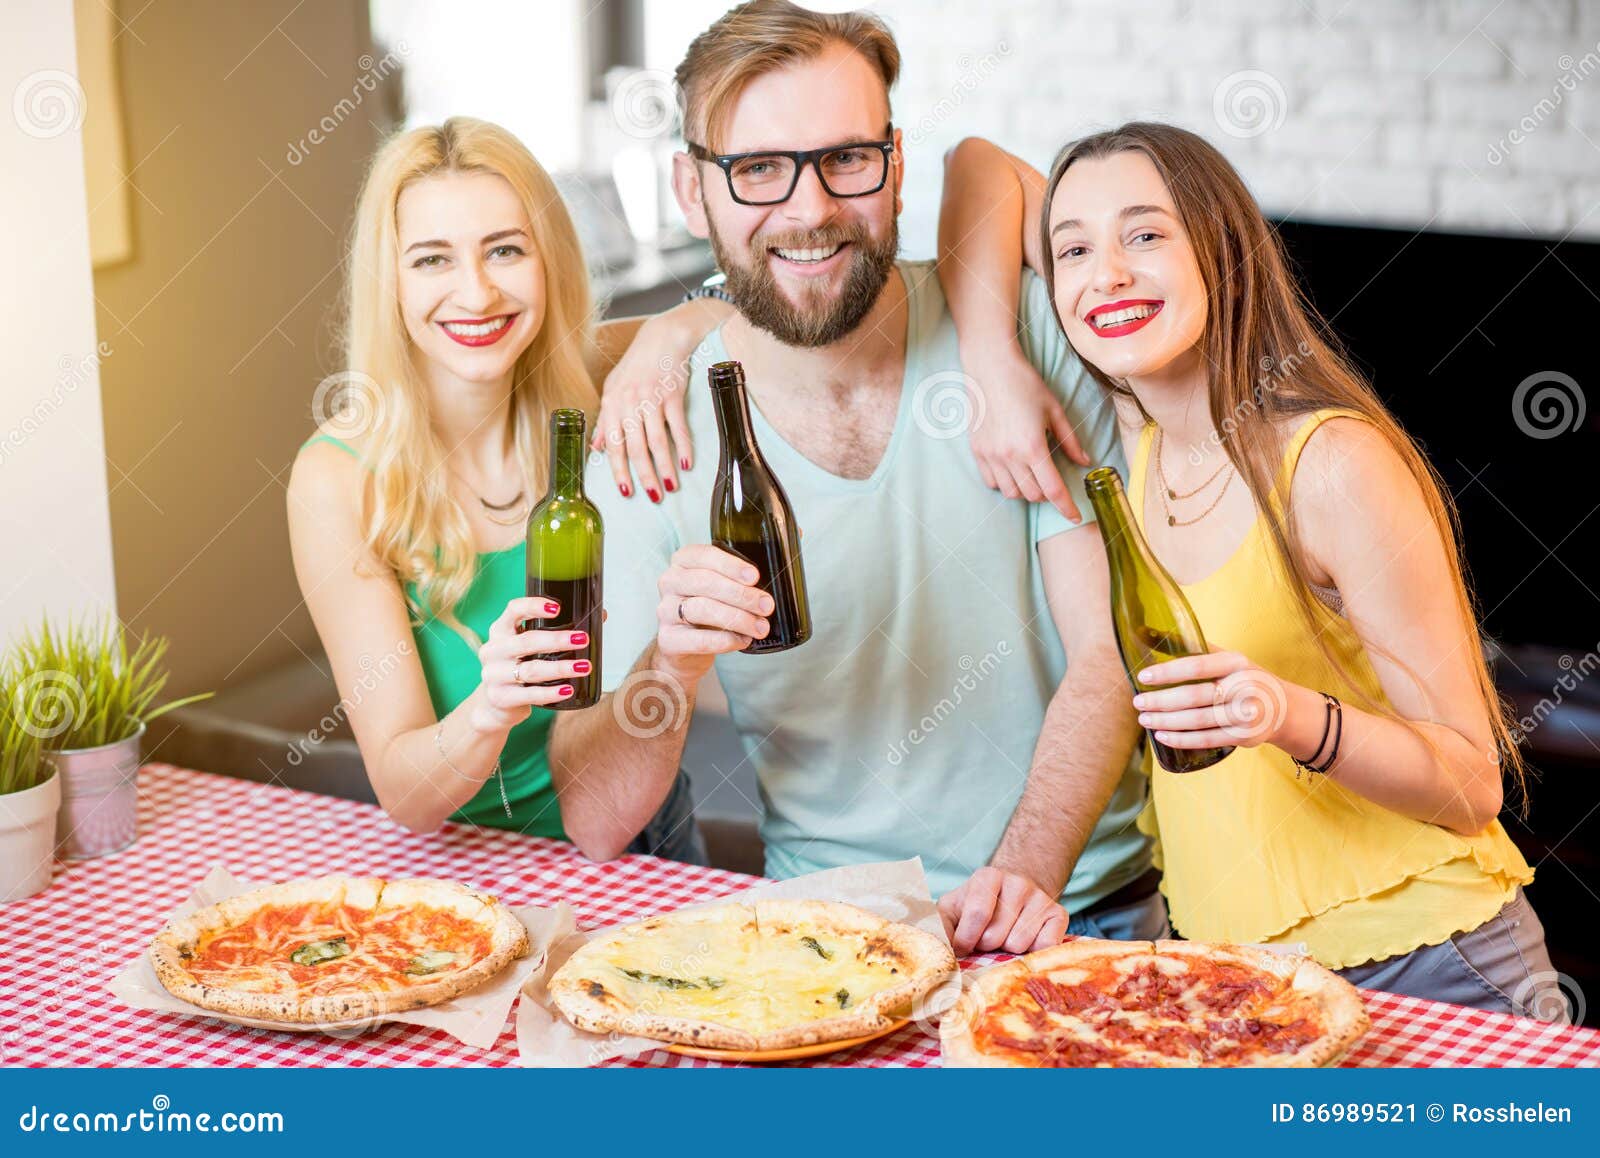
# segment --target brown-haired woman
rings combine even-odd
[[[1462,569],[1453,508],[1426,458],[1323,332],[1290,274],[1278,239],[1232,165],[1201,137],[1170,125],[1133,123],[1074,142],[1060,153],[1047,181],[987,142],[965,141],[948,159],[944,237],[963,239],[942,255],[958,324],[979,335],[1013,331],[1022,251],[1044,275],[1065,336],[1117,405],[1135,515],[1157,557],[1179,582],[1217,650],[1140,673],[1155,690],[1132,697],[1139,723],[1173,749],[1236,745],[1235,753],[1203,772],[1177,776],[1149,760],[1152,802],[1141,823],[1156,839],[1174,926],[1191,940],[1303,944],[1318,960],[1364,986],[1556,1020],[1568,1015],[1538,920],[1521,891],[1534,875],[1498,820],[1504,773],[1521,780],[1520,761],[1480,649],[1477,617]]]

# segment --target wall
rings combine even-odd
[[[870,6],[890,19],[906,59],[895,112],[908,140],[906,249],[916,255],[932,253],[941,153],[966,134],[990,135],[1043,169],[1063,143],[1084,132],[1140,117],[1165,118],[1200,132],[1230,155],[1270,213],[1307,219],[1539,236],[1600,238],[1600,4],[1589,0],[1122,0],[1114,5],[1093,0],[880,0]]]
[[[93,307],[82,146],[83,98],[75,83],[74,18],[71,0],[22,0],[6,5],[5,36],[0,39],[0,89],[12,114],[0,118],[0,221],[6,221],[6,275],[0,279],[0,339],[7,356],[0,380],[0,647],[47,612],[56,618],[115,608],[115,598],[102,425],[101,372],[116,355],[98,344]]]
[[[116,43],[125,115],[134,240],[132,260],[97,273],[99,334],[116,350],[103,367],[106,442],[120,611],[133,628],[169,635],[174,692],[218,688],[320,649],[291,571],[283,490],[296,447],[312,430],[311,401],[317,382],[331,370],[340,256],[361,173],[387,119],[378,96],[361,83],[395,66],[372,60],[365,3],[331,0],[299,6],[230,0],[200,7],[179,0],[123,0]]]

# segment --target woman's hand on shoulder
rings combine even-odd
[[[643,322],[620,360],[605,379],[592,447],[606,452],[618,490],[625,499],[633,495],[634,483],[654,502],[678,487],[678,472],[693,468],[694,449],[685,414],[688,362],[703,337],[734,311],[732,306],[712,298],[691,300]]]

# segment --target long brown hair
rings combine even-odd
[[[1235,169],[1220,152],[1197,134],[1163,123],[1133,122],[1071,142],[1056,156],[1046,186],[1040,225],[1042,249],[1052,284],[1054,260],[1049,231],[1050,207],[1058,184],[1072,163],[1133,151],[1148,157],[1162,177],[1197,261],[1210,306],[1198,349],[1209,367],[1209,411],[1220,447],[1238,469],[1267,525],[1276,554],[1292,584],[1296,605],[1326,658],[1355,689],[1362,685],[1328,646],[1318,622],[1318,602],[1287,505],[1272,501],[1282,457],[1284,420],[1326,408],[1345,409],[1363,417],[1401,455],[1420,491],[1445,550],[1457,610],[1471,638],[1480,638],[1478,614],[1465,572],[1457,511],[1437,472],[1354,366],[1293,277],[1280,240]],[[1490,721],[1498,761],[1520,788],[1525,771],[1508,714],[1480,648],[1472,667]],[[1085,360],[1088,371],[1114,398],[1137,402],[1128,387]],[[1394,719],[1402,718],[1385,702],[1360,705]],[[1403,659],[1388,655],[1413,677]]]

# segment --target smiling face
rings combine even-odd
[[[463,381],[488,384],[509,377],[517,358],[528,349],[542,325],[546,300],[543,262],[533,247],[530,225],[523,205],[509,182],[494,173],[444,172],[415,181],[401,191],[396,208],[399,301],[406,330],[428,363]]]
[[[673,186],[693,232],[710,238],[718,264],[727,276],[727,289],[748,321],[792,346],[826,346],[852,332],[878,300],[898,252],[897,207],[902,171],[898,132],[888,179],[877,193],[847,198],[834,197],[821,185],[815,166],[806,165],[789,200],[773,205],[743,205],[733,200],[723,171],[714,163],[677,156]],[[815,58],[755,77],[742,90],[714,150],[724,154],[770,149],[801,150],[886,139],[890,118],[885,82],[863,56],[841,43]],[[878,150],[862,152],[865,164],[878,165]]]
[[[1160,173],[1146,154],[1125,150],[1108,157],[1073,161],[1057,184],[1050,206],[1050,254],[1053,264],[1053,297],[1067,337],[1080,356],[1112,378],[1127,379],[1154,375],[1195,354],[1207,319],[1206,293],[1197,260]]]

